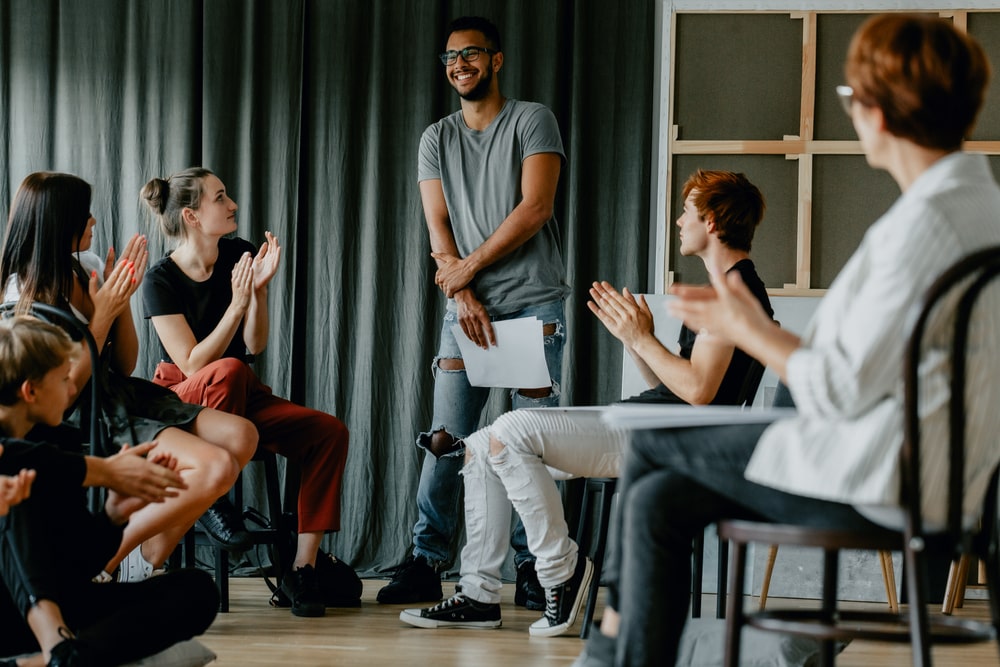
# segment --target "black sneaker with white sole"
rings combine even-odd
[[[418,627],[427,628],[452,627],[479,628],[497,628],[502,626],[500,604],[481,603],[470,599],[460,593],[456,594],[433,607],[422,609],[406,609],[401,612],[399,617],[402,622]]]
[[[566,633],[575,621],[581,607],[586,600],[593,573],[593,565],[589,558],[579,557],[573,576],[566,582],[545,590],[546,596],[546,609],[543,617],[529,627],[530,636],[550,637]]]

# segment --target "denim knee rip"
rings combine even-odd
[[[517,408],[555,407],[559,405],[559,401],[561,394],[561,388],[559,382],[553,381],[550,389],[550,393],[545,396],[539,397],[530,397],[520,393],[518,389],[510,389],[510,396],[512,403],[515,399],[518,401]]]
[[[430,441],[434,434],[438,432],[448,432],[444,425],[440,425],[427,432],[421,432],[418,436],[415,441],[416,446],[429,454],[433,455],[430,448]],[[452,458],[460,455],[464,456],[465,447],[463,438],[451,436],[455,438],[455,449],[437,458]]]

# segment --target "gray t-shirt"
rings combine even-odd
[[[484,131],[471,130],[466,125],[460,110],[429,126],[421,137],[418,162],[418,181],[440,179],[456,244],[461,255],[467,256],[484,242],[522,200],[521,185],[522,161],[537,153],[555,153],[566,160],[555,116],[541,104],[508,99],[499,114]],[[513,252],[478,273],[470,286],[492,316],[508,314],[526,307],[562,299],[568,294],[557,223],[553,217],[533,237]]]

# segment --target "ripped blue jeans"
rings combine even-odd
[[[459,441],[478,429],[482,413],[489,396],[490,388],[470,386],[464,370],[442,370],[438,365],[441,359],[461,359],[461,353],[452,331],[452,326],[458,323],[457,313],[449,310],[444,317],[438,354],[432,365],[435,381],[432,429],[418,436],[416,445],[426,451],[417,492],[418,517],[413,534],[414,553],[438,567],[451,562],[450,546],[461,514],[458,503],[463,482],[459,473],[464,464],[464,443],[458,442],[454,450],[438,458],[431,454],[428,446],[434,432],[445,431]],[[555,331],[544,337],[544,350],[552,387],[550,394],[542,398],[529,398],[511,388],[512,408],[535,407],[553,407],[559,405],[562,362],[565,334],[564,302],[560,300],[525,308],[515,312],[493,317],[493,322],[526,317],[538,317],[544,325],[555,324]],[[516,565],[534,558],[528,550],[523,527],[519,520],[512,537]]]

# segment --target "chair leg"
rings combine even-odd
[[[718,551],[717,578],[718,584],[716,618],[725,618],[727,598],[727,592],[726,583],[728,578],[727,569],[729,561],[729,541],[719,536],[718,541]],[[742,592],[743,590],[742,585],[740,589],[734,589],[733,595],[738,599],[742,600]]]
[[[909,604],[910,628],[912,647],[912,658],[914,667],[931,667],[931,662],[929,632],[929,622],[926,605],[926,596],[924,586],[926,579],[926,565],[921,554],[908,546],[903,552],[905,564],[904,572]]]
[[[822,616],[825,623],[832,624],[836,616],[837,584],[839,560],[839,553],[836,549],[824,551]],[[834,639],[821,639],[820,667],[833,667],[836,653]]]
[[[896,586],[891,552],[879,550],[879,555],[887,598],[887,602],[891,613],[898,613],[898,601],[896,591]]]
[[[594,567],[594,573],[588,593],[580,634],[581,639],[588,639],[592,619],[595,613],[600,584],[608,533],[610,525],[611,511],[615,481],[600,480],[600,482],[596,482],[600,498],[597,531],[597,540],[592,551],[592,559]],[[586,512],[587,507],[583,506],[580,511]],[[592,482],[588,480],[588,485]]]
[[[959,579],[958,578],[955,600],[954,604],[955,608],[963,608],[970,567],[971,567],[971,556],[967,554],[963,554],[960,560]]]
[[[745,618],[743,608],[742,592],[745,585],[745,566],[747,547],[745,543],[736,542],[732,551],[729,572],[729,586],[732,592],[727,601],[727,614],[724,663],[725,667],[738,667],[740,660],[740,652],[741,636]],[[724,584],[720,581],[719,589],[724,591]]]
[[[215,548],[216,556],[215,562],[216,572],[216,582],[219,589],[220,601],[220,612],[229,612],[229,573],[228,552],[224,549],[217,547]]]
[[[699,618],[701,614],[703,589],[702,585],[704,564],[704,532],[700,532],[694,539],[692,549],[692,587],[691,614],[692,618]]]
[[[768,558],[763,578],[759,604],[759,610],[765,610],[771,580],[778,550],[778,545],[771,545],[769,549]]]
[[[964,595],[965,586],[963,584],[964,579],[968,577],[969,561],[969,554],[962,554],[959,560],[951,562],[942,604],[941,613],[950,616],[955,608],[961,608]]]

